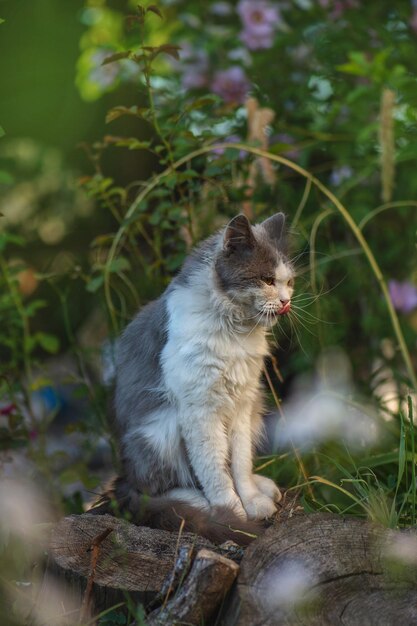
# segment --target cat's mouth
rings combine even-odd
[[[291,302],[287,302],[287,303],[280,308],[281,309],[275,308],[268,308],[267,313],[274,317],[285,315],[289,313],[291,309]]]
[[[290,311],[291,307],[291,303],[289,302],[282,307],[282,308],[275,313],[279,315],[284,315],[286,314]]]

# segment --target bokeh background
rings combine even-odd
[[[417,4],[411,1],[312,0],[164,1],[140,6],[127,0],[1,0],[0,5],[0,84],[0,466],[4,481],[3,554],[7,569],[28,579],[25,560],[15,555],[8,538],[18,516],[33,517],[32,524],[83,511],[117,467],[117,452],[111,431],[113,358],[118,335],[140,305],[162,292],[192,246],[242,211],[256,222],[281,209],[286,213],[291,236],[291,255],[298,274],[292,314],[273,332],[273,356],[264,374],[272,411],[266,419],[268,437],[256,467],[298,495],[305,510],[325,510],[368,517],[390,527],[414,525],[416,520],[415,434],[417,307],[417,176]],[[37,505],[19,508],[36,486]],[[29,523],[15,541],[29,535]],[[17,610],[14,623],[26,620]]]

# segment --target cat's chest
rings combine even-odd
[[[176,298],[171,304],[167,343],[162,356],[163,367],[168,388],[175,393],[194,394],[200,396],[213,394],[220,399],[237,400],[248,391],[257,389],[264,358],[268,352],[268,347],[264,332],[259,328],[245,334],[235,332],[231,329],[214,322],[210,310],[196,310],[192,307],[183,306],[180,312],[179,302]],[[187,303],[183,299],[182,304]]]

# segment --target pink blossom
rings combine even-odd
[[[320,6],[323,8],[327,9],[327,8],[331,9],[329,15],[330,19],[336,20],[343,16],[344,12],[349,9],[359,8],[359,0],[318,0]]]
[[[181,42],[180,61],[172,60],[172,65],[181,75],[181,80],[182,86],[186,89],[196,89],[205,87],[208,82],[209,61],[207,53],[202,50],[197,50],[191,46],[188,42]]]
[[[410,21],[410,26],[416,35],[417,33],[417,9],[416,7],[413,11]]]
[[[215,73],[211,87],[214,93],[220,96],[228,103],[243,103],[248,93],[250,84],[243,69],[239,66],[232,66],[226,70],[219,71]]]
[[[269,48],[272,46],[276,28],[283,22],[278,7],[267,0],[240,0],[237,6],[237,11],[242,21],[243,26],[243,30],[240,36],[242,41],[246,44],[249,49],[254,50],[262,48]]]
[[[0,415],[7,416],[8,416],[13,413],[16,409],[16,405],[13,403],[11,403],[4,406],[0,407]]]
[[[237,135],[231,135],[222,140],[217,143],[242,143],[242,140],[243,141],[241,137]],[[219,148],[214,149],[212,153],[218,156],[219,156],[223,155],[226,149],[226,148],[219,147]],[[239,159],[243,159],[247,156],[247,152],[244,150],[239,150]]]
[[[409,313],[417,307],[417,289],[415,285],[408,281],[403,281],[389,280],[388,285],[389,291],[393,306],[398,311],[407,314]]]

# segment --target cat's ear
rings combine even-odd
[[[255,238],[253,234],[251,225],[247,217],[243,214],[239,214],[230,221],[225,230],[223,244],[224,250],[230,253],[237,250],[245,250],[252,249],[255,244]]]
[[[285,215],[281,212],[279,212],[262,222],[262,226],[267,233],[269,237],[277,242],[283,241],[285,237]]]

